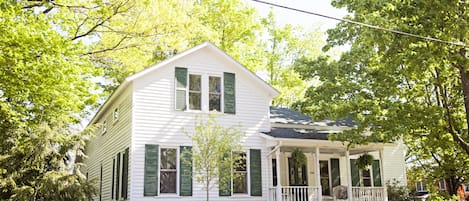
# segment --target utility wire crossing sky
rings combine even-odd
[[[338,18],[326,15],[313,12],[299,9],[286,6],[259,0],[253,0],[251,1],[256,2],[276,7],[290,10],[294,11],[313,15],[317,16],[334,20],[340,21],[357,25],[380,30],[394,33],[398,34],[412,37],[431,41],[452,45],[465,47],[469,47],[469,46],[460,42],[458,42],[446,41],[441,39],[430,37],[423,36],[405,32],[386,28],[381,27],[364,23],[354,21],[345,19]]]

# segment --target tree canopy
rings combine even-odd
[[[96,191],[92,182],[79,172],[80,162],[74,162],[74,157],[85,157],[82,152],[93,131],[78,132],[77,125],[83,122],[124,78],[153,64],[163,60],[204,41],[211,41],[253,71],[266,71],[266,63],[275,63],[277,78],[270,82],[286,91],[291,87],[300,87],[288,96],[299,97],[304,91],[304,84],[295,73],[290,71],[292,62],[291,55],[298,55],[317,50],[308,46],[315,43],[310,39],[321,33],[313,31],[306,38],[299,37],[306,33],[288,25],[283,28],[265,27],[276,24],[272,15],[267,22],[263,21],[254,8],[240,0],[226,1],[212,0],[202,1],[171,0],[167,1],[113,0],[82,1],[62,0],[34,0],[30,1],[0,0],[0,143],[0,199],[25,200],[88,200]],[[270,42],[264,39],[271,36],[285,45],[280,48],[270,48]],[[264,59],[273,58],[280,55],[290,63]],[[281,100],[278,104],[287,105],[294,100],[290,97]],[[282,56],[282,51],[286,51],[288,56]],[[281,78],[289,81],[280,82]]]
[[[388,142],[403,139],[409,148],[409,160],[427,170],[432,177],[442,179],[452,179],[452,194],[462,177],[468,178],[467,170],[469,151],[469,135],[467,125],[469,118],[469,67],[468,63],[469,13],[469,3],[465,1],[430,2],[424,1],[364,1],[334,0],[333,5],[340,8],[345,7],[350,14],[347,19],[427,37],[431,37],[462,44],[463,46],[425,40],[413,37],[365,27],[343,22],[339,23],[337,27],[328,31],[328,44],[325,49],[340,45],[350,45],[350,50],[345,53],[336,61],[326,57],[313,60],[304,59],[297,61],[296,70],[306,79],[319,78],[321,85],[308,88],[305,101],[301,104],[303,110],[313,115],[315,119],[332,118],[351,118],[359,124],[357,128],[336,136],[337,140],[350,141],[355,144],[374,142]],[[365,138],[361,133],[368,131],[372,134]]]

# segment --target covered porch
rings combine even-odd
[[[307,139],[299,139],[271,138],[272,146],[271,152],[266,156],[269,173],[269,183],[268,196],[270,201],[312,201],[333,200],[368,201],[387,201],[387,193],[384,183],[382,167],[384,144],[371,144],[347,149],[347,144],[340,142],[335,142],[327,140]],[[372,155],[374,160],[371,166],[368,170],[358,169],[354,161],[360,156],[366,153]],[[292,161],[292,152],[300,150],[306,157],[306,163],[300,167],[294,165]]]

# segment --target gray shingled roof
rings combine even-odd
[[[337,121],[325,120],[316,122],[312,122],[311,117],[307,115],[301,113],[290,109],[278,107],[270,107],[270,119],[271,123],[287,125],[303,125],[307,126],[342,127],[352,127],[357,125],[350,118],[343,120],[335,120]],[[276,127],[274,126],[270,132],[265,132],[267,135],[278,138],[308,139],[327,140],[330,130],[301,129],[293,128],[288,128]]]
[[[277,138],[283,138],[304,139],[311,139],[324,140],[328,140],[328,133],[322,133],[316,130],[312,130],[289,128],[272,128],[270,132],[266,132],[264,133],[268,135]]]
[[[270,119],[271,123],[288,124],[306,125],[319,126],[342,126],[351,127],[356,126],[356,123],[351,120],[351,118],[349,118],[342,120],[337,120],[333,121],[331,120],[327,120],[312,122],[310,116],[301,113],[297,111],[286,108],[276,107],[271,106],[273,107],[270,107]]]

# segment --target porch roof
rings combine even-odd
[[[278,124],[283,125],[287,124],[311,126],[334,127],[353,127],[358,124],[350,118],[345,119],[341,120],[327,120],[317,121],[313,122],[311,117],[300,112],[286,108],[271,106],[270,109],[270,122],[274,124]]]
[[[321,131],[310,129],[290,128],[272,128],[270,132],[264,132],[264,134],[277,138],[283,138],[304,139],[309,139],[324,140],[328,140],[328,137],[329,133],[319,132]]]

